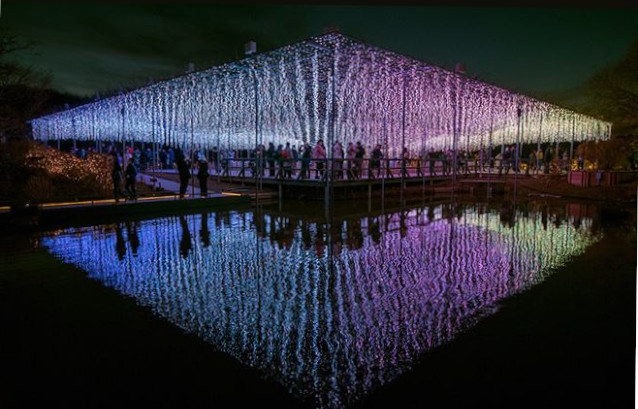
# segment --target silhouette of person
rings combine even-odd
[[[352,250],[361,248],[363,244],[363,235],[361,229],[361,221],[358,219],[352,221],[348,226],[347,237],[348,248]]]
[[[370,217],[368,221],[368,232],[374,244],[379,244],[381,236],[380,227],[380,225],[377,217]]]
[[[119,223],[117,223],[115,228],[116,232],[116,244],[115,248],[117,256],[119,260],[123,260],[126,252],[126,244],[122,233],[122,229]]]
[[[177,158],[177,164],[180,182],[180,198],[184,197],[188,186],[188,182],[191,176],[188,164],[184,158],[183,154],[180,152]]]
[[[126,168],[125,175],[125,190],[127,194],[130,199],[137,199],[137,194],[135,185],[136,181],[137,170],[135,167],[133,160],[130,160]]]
[[[201,214],[201,220],[200,239],[204,248],[210,246],[210,232],[208,228],[208,213],[205,212]]]
[[[317,221],[316,226],[316,234],[314,238],[314,245],[315,251],[318,257],[322,257],[324,254],[326,245],[324,235],[325,229],[323,223]]]
[[[114,152],[112,156],[113,160],[113,168],[111,173],[113,185],[114,198],[116,202],[120,202],[119,201],[120,196],[124,197],[125,196],[121,189],[122,178],[123,176],[123,171],[121,162],[121,158],[118,154]]]
[[[401,238],[405,238],[407,234],[406,216],[404,211],[401,211],[400,216],[400,234]]]
[[[302,220],[300,221],[301,239],[305,250],[309,250],[311,248],[312,244],[312,238],[310,229],[309,222]]]
[[[128,240],[130,244],[133,255],[137,255],[137,251],[140,245],[139,237],[137,233],[137,227],[135,222],[126,222]]]
[[[191,237],[189,229],[185,216],[181,215],[183,216],[179,216],[179,219],[182,231],[182,236],[180,242],[180,253],[183,258],[188,258],[189,253],[192,248]]]
[[[197,176],[199,181],[200,187],[200,192],[202,197],[207,197],[207,181],[209,176],[208,169],[208,162],[204,159],[199,162],[198,172]]]

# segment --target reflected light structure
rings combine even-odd
[[[33,138],[46,141],[71,139],[90,141],[110,141],[164,144],[185,148],[194,145],[201,148],[252,149],[258,144],[290,142],[299,145],[305,140],[311,143],[323,138],[329,149],[334,141],[349,142],[361,141],[365,146],[383,145],[388,155],[398,157],[404,145],[413,154],[432,148],[436,150],[456,148],[470,150],[488,146],[518,143],[567,142],[608,139],[611,132],[610,123],[519,94],[482,81],[368,44],[335,31],[237,61],[184,75],[70,109],[31,120]]]
[[[220,350],[286,386],[291,393],[320,407],[335,408],[345,406],[409,370],[422,353],[446,342],[498,310],[500,301],[544,281],[552,272],[602,238],[602,233],[592,228],[592,219],[584,218],[577,223],[538,212],[504,211],[469,206],[449,217],[440,204],[419,213],[418,210],[325,223],[276,217],[268,213],[232,211],[155,219],[127,225],[122,224],[68,229],[43,237],[41,242],[53,255],[86,271],[89,277],[124,294],[185,331],[196,334]]]

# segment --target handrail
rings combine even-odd
[[[250,179],[311,181],[316,180],[325,182],[329,176],[333,180],[371,180],[411,178],[438,176],[451,176],[453,172],[453,161],[446,158],[426,158],[412,157],[403,159],[398,158],[312,159],[267,159],[257,160],[253,158],[228,158],[209,165],[210,175],[220,180],[226,180],[239,179],[245,181]],[[495,175],[504,170],[507,173],[514,172],[514,160],[492,159],[489,165],[487,160],[481,162],[475,158],[459,158],[456,162],[457,174],[464,175],[486,173],[490,170]],[[530,168],[528,159],[519,159],[519,172],[525,171]],[[193,166],[193,173],[197,173],[197,168]]]
[[[337,158],[314,159],[310,158],[272,159],[261,158],[261,163],[253,157],[245,158],[223,158],[209,165],[209,176],[221,180],[226,179],[232,182],[233,178],[243,182],[250,180],[284,180],[328,182],[329,178],[333,181],[348,181],[399,180],[403,177],[408,179],[452,176],[453,171],[452,160],[438,155],[434,158],[423,157],[395,158]],[[478,157],[458,158],[456,162],[457,175],[486,175],[497,176],[514,170],[514,159],[486,158],[482,161]],[[111,198],[103,198],[92,196],[75,196],[58,199],[59,205],[97,204],[115,200]],[[526,158],[519,158],[519,171],[530,175],[530,170],[537,174],[544,172],[544,163],[530,165],[530,160]],[[156,164],[152,164],[146,168],[152,171],[149,175],[166,171]],[[159,197],[166,198],[171,196],[176,200],[179,196],[177,192],[162,192]],[[17,201],[0,201],[0,208],[14,205]],[[194,166],[191,170],[194,178],[198,170]],[[561,161],[561,172],[565,164]],[[39,207],[43,204],[32,204]],[[257,162],[262,166],[256,166]]]

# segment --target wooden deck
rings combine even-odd
[[[374,185],[372,186],[391,185],[400,186],[401,182],[408,184],[439,182],[452,180],[452,176],[428,176],[424,177],[420,176],[411,176],[403,179],[399,178],[373,178],[351,179],[335,179],[328,181],[321,179],[275,178],[265,177],[265,178],[243,177],[222,177],[218,178],[223,182],[230,183],[237,183],[251,185],[260,184],[265,187],[277,187],[280,185],[293,187],[325,187],[329,182],[332,187],[337,188],[364,186]]]

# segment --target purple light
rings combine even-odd
[[[512,228],[501,222],[499,212],[466,208],[459,217],[444,218],[448,207],[436,206],[426,218],[427,211],[377,216],[326,225],[264,213],[232,212],[155,219],[127,225],[72,229],[42,238],[42,243],[56,256],[85,270],[88,276],[128,296],[183,329],[196,334],[243,363],[260,369],[269,377],[285,384],[294,395],[315,398],[318,406],[338,407],[353,401],[409,369],[412,362],[424,352],[447,341],[498,309],[498,301],[543,281],[555,269],[602,237],[591,232],[591,220],[585,218],[577,228],[572,223],[546,224],[532,211],[528,218],[516,213]]]
[[[192,144],[207,148],[218,146],[233,149],[251,149],[258,143],[300,143],[304,137],[312,143],[321,138],[331,147],[332,140],[361,141],[367,147],[379,143],[388,147],[388,154],[397,157],[401,150],[404,132],[406,148],[413,154],[432,147],[436,149],[451,148],[455,134],[460,149],[476,149],[481,146],[516,143],[561,142],[608,139],[612,124],[571,111],[357,41],[337,33],[330,33],[245,59],[155,84],[127,93],[33,120],[33,137],[40,140],[64,139],[148,142],[181,146]],[[523,128],[518,136],[518,106],[523,108]]]

